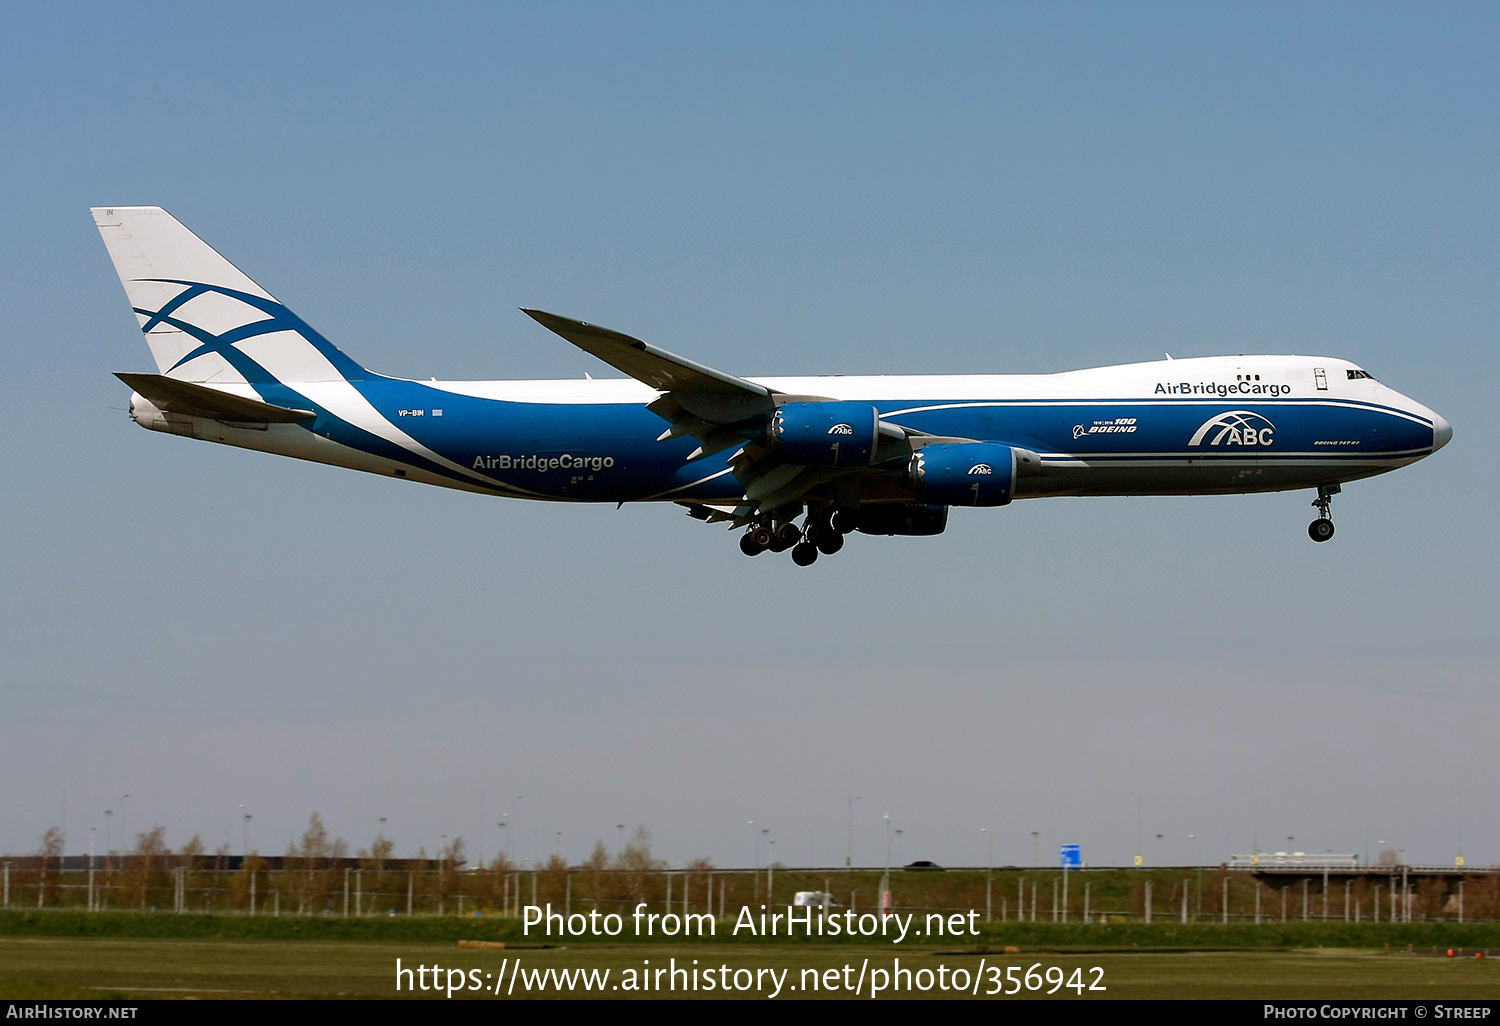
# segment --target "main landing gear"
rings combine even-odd
[[[753,556],[765,551],[782,552],[790,548],[793,562],[800,566],[808,566],[817,560],[819,554],[832,555],[840,551],[844,544],[844,536],[855,528],[857,518],[848,511],[815,510],[808,513],[801,528],[790,520],[783,521],[773,527],[770,521],[761,521],[752,525],[740,539],[740,548],[745,555]]]
[[[1319,517],[1310,524],[1308,530],[1309,537],[1316,542],[1325,542],[1333,537],[1335,530],[1331,517],[1331,504],[1332,496],[1340,492],[1340,485],[1336,484],[1319,486],[1318,497],[1311,503],[1319,512]]]

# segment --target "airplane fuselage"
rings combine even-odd
[[[871,403],[884,421],[927,434],[997,441],[1035,451],[1042,465],[1017,477],[1015,496],[1243,493],[1313,487],[1371,476],[1417,461],[1445,443],[1452,430],[1439,415],[1334,357],[1245,356],[1183,359],[1037,375],[859,376],[751,379],[779,392]],[[360,382],[284,383],[296,394],[318,404],[318,417],[305,423],[246,426],[208,418],[165,417],[140,395],[133,397],[132,413],[146,427],[433,484],[532,499],[610,502],[659,500],[733,504],[744,492],[721,454],[689,462],[693,438],[657,440],[663,422],[645,408],[658,392],[633,379],[429,382],[374,377]],[[225,389],[258,398],[265,390],[229,387]],[[893,486],[888,501],[909,499]]]

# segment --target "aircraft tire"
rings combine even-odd
[[[818,550],[815,545],[804,541],[792,548],[792,560],[799,566],[808,566],[815,562],[818,556]]]
[[[776,531],[770,546],[771,550],[778,553],[791,548],[803,539],[802,531],[793,523],[787,522]]]
[[[857,514],[850,510],[837,510],[832,514],[831,523],[832,529],[840,534],[848,534],[855,531],[858,520]]]
[[[815,543],[818,550],[825,555],[832,555],[838,552],[843,547],[845,540],[845,535],[834,530],[820,531]]]
[[[769,528],[762,525],[751,528],[742,538],[741,547],[746,554],[756,555],[772,547],[776,537]]]
[[[1335,530],[1333,522],[1326,518],[1319,518],[1309,525],[1308,532],[1311,539],[1315,542],[1325,542],[1332,538]]]

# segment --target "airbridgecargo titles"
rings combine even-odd
[[[508,455],[492,456],[476,456],[470,469],[497,470],[521,469],[542,472],[552,469],[575,469],[597,471],[613,467],[615,460],[611,457],[595,457],[577,456],[565,453],[557,456],[512,456]]]
[[[1154,394],[1185,395],[1211,395],[1221,397],[1233,395],[1266,395],[1274,398],[1291,394],[1292,386],[1288,384],[1274,383],[1262,383],[1258,381],[1242,380],[1232,383],[1222,383],[1208,382],[1196,384],[1186,383],[1173,384],[1157,382]]]
[[[1429,456],[1448,443],[1453,431],[1445,418],[1337,356],[1257,355],[1182,359],[1045,374],[794,377],[741,376],[717,370],[596,324],[531,309],[523,311],[543,326],[627,376],[620,379],[427,381],[386,376],[364,368],[159,207],[98,207],[92,213],[156,366],[156,373],[123,372],[134,422],[151,430],[300,458],[418,482],[512,498],[598,503],[665,502],[680,504],[695,519],[740,530],[739,547],[748,555],[789,550],[799,566],[839,551],[850,534],[919,536],[942,534],[952,507],[999,507],[1018,499],[1065,495],[1225,494],[1309,488],[1318,515],[1307,531],[1316,542],[1332,538],[1331,501],[1343,484],[1395,470]]]

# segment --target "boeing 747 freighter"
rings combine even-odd
[[[416,381],[380,375],[360,366],[160,207],[99,207],[92,213],[155,361],[157,373],[118,373],[131,389],[130,415],[149,429],[427,483],[514,498],[586,502],[674,502],[698,519],[742,529],[739,546],[748,555],[789,550],[799,566],[840,551],[848,534],[935,535],[944,531],[950,506],[1004,506],[1016,499],[1066,495],[1220,494],[1316,489],[1310,536],[1321,543],[1334,535],[1330,504],[1343,483],[1397,469],[1432,454],[1452,438],[1448,421],[1347,361],[1330,357],[1261,355],[1182,359],[1036,375],[743,377],[709,368],[613,330],[537,310],[524,311],[542,325],[629,377],[593,380]]]

